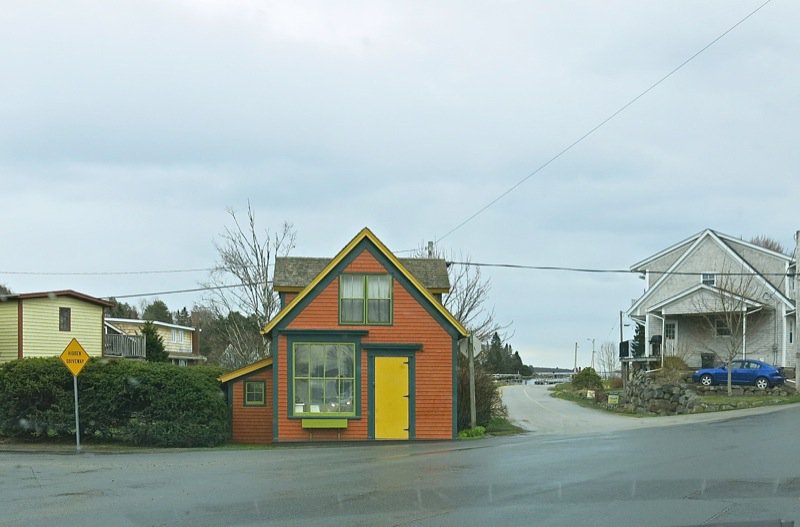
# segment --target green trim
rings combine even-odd
[[[301,422],[302,429],[346,429],[348,425],[348,419],[331,419],[303,418]]]
[[[360,396],[362,383],[361,366],[361,358],[362,350],[360,337],[367,332],[334,331],[320,330],[297,330],[288,332],[287,338],[286,361],[287,399],[285,403],[288,419],[293,420],[312,417],[307,412],[299,415],[294,415],[294,345],[303,343],[318,344],[347,344],[352,345],[354,350],[353,395],[353,413],[327,413],[313,414],[313,418],[338,417],[349,419],[360,419],[362,413]]]
[[[324,290],[365,250],[373,256],[395,280],[403,286],[406,290],[439,324],[452,338],[457,339],[460,334],[458,330],[399,270],[368,238],[364,238],[335,266],[331,270],[315,287],[294,306],[291,311],[286,313],[271,331],[276,333],[280,331],[285,333],[289,324]]]
[[[458,339],[454,337],[452,347],[452,410],[452,438],[455,439],[458,437],[458,371],[459,349]]]
[[[266,402],[267,398],[266,393],[266,381],[261,380],[257,380],[253,381],[244,380],[242,383],[243,389],[243,407],[259,407],[266,406]],[[249,384],[260,384],[262,387],[261,393],[262,397],[262,401],[256,401],[248,402],[247,397],[247,388]]]
[[[347,339],[365,336],[369,333],[367,330],[353,330],[347,329],[343,330],[335,329],[282,329],[279,334],[290,336],[295,336],[312,337],[321,336],[327,338],[340,338]]]
[[[272,438],[273,442],[279,442],[279,409],[278,386],[278,382],[279,376],[278,371],[280,362],[277,356],[280,350],[279,347],[279,339],[276,338],[273,342],[276,344],[273,348],[271,345],[271,352],[273,356],[272,372],[273,376],[272,381],[272,389],[273,393],[272,404],[272,411],[273,415],[272,424]]]
[[[422,350],[424,344],[420,343],[391,343],[370,342],[362,344],[362,348],[366,350],[378,350],[386,352],[414,352]]]
[[[393,325],[393,309],[394,305],[393,290],[393,285],[394,281],[390,273],[386,272],[378,273],[343,273],[338,274],[339,278],[338,308],[339,312],[339,324],[345,326],[389,326]],[[369,303],[370,299],[369,295],[368,276],[389,276],[389,301],[390,305],[389,312],[389,320],[386,322],[369,322]],[[344,299],[342,297],[342,283],[341,276],[361,277],[363,286],[363,297],[359,299],[363,301],[361,321],[342,321],[342,303]],[[382,299],[372,299],[376,301]],[[358,300],[358,298],[353,299]]]
[[[227,400],[228,412],[227,420],[228,422],[228,439],[232,439],[233,423],[233,383],[229,383],[225,385],[225,391]]]
[[[412,440],[416,439],[415,431],[416,413],[416,384],[415,380],[416,376],[415,359],[414,353],[409,350],[401,350],[393,347],[390,343],[386,349],[380,349],[380,344],[373,343],[372,349],[368,350],[368,410],[369,414],[368,425],[368,440],[375,440],[375,357],[404,357],[408,359],[408,387],[409,391],[408,404],[408,420],[409,418],[408,440]]]

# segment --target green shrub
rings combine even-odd
[[[228,413],[223,394],[216,379],[222,370],[209,367],[183,368],[164,363],[150,363],[134,361],[110,361],[94,359],[88,363],[78,378],[81,433],[82,438],[114,441],[153,446],[209,446],[224,443],[228,433]],[[72,380],[69,372],[57,358],[14,361],[0,366],[0,435],[21,439],[65,439],[74,436],[74,410]]]
[[[574,390],[602,390],[603,386],[602,379],[593,368],[588,367],[583,369],[573,377],[571,383]]]
[[[462,439],[482,437],[486,435],[486,428],[482,426],[478,425],[474,428],[470,428],[463,430],[459,432],[458,437]]]
[[[483,368],[476,364],[475,368],[476,424],[484,427],[488,425],[493,417],[505,417],[505,409],[502,403],[500,391],[494,380]],[[458,430],[467,430],[470,426],[470,404],[469,373],[467,361],[460,361],[458,372],[458,383],[457,420]]]

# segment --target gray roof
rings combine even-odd
[[[278,289],[285,288],[303,288],[311,282],[325,267],[332,260],[328,258],[297,257],[276,257],[273,281],[274,287]],[[399,258],[400,263],[428,290],[449,290],[450,286],[445,260],[432,258]]]

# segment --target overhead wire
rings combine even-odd
[[[704,46],[630,100],[567,146],[543,163],[530,173],[469,216],[436,240],[438,243],[471,221],[547,167],[605,125],[688,64],[754,15],[773,0],[767,0],[761,4]]]

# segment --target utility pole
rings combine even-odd
[[[595,365],[595,340],[596,339],[592,338],[591,339],[587,338],[587,341],[591,341],[592,343],[592,349],[591,364],[591,368],[594,369]]]
[[[573,372],[577,372],[577,356],[578,346],[578,342],[575,342],[574,361],[574,365]]]

